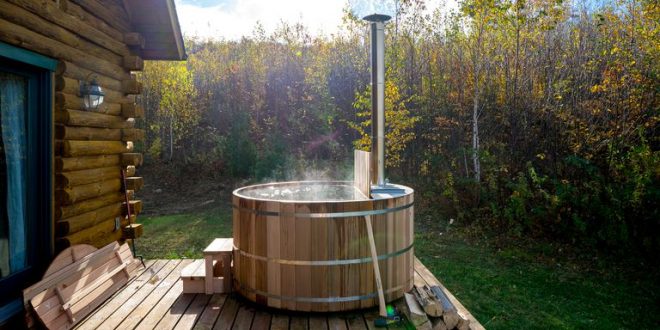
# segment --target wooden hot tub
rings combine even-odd
[[[353,189],[352,182],[324,181],[305,181],[266,184],[244,187],[233,191],[234,283],[236,291],[251,301],[272,307],[300,311],[341,311],[376,306],[378,302],[364,216],[371,216],[386,302],[397,299],[413,287],[413,189],[404,186],[405,193],[396,196],[380,195],[378,199],[365,200]]]

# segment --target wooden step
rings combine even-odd
[[[206,282],[205,261],[202,259],[195,261],[184,268],[181,272],[181,278],[183,286],[183,293],[205,293],[206,289]],[[225,287],[225,282],[224,277],[212,277],[211,280],[213,291],[217,293],[226,292]],[[215,268],[220,264],[217,260],[213,260],[213,267]]]
[[[217,238],[213,240],[213,241],[203,252],[205,256],[208,255],[212,255],[223,254],[227,253],[231,254],[233,249],[233,238]]]

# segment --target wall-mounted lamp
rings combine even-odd
[[[81,82],[80,91],[81,96],[83,99],[83,103],[86,110],[97,110],[102,103],[103,103],[105,94],[102,89],[98,84],[95,78],[93,76],[90,81],[91,73],[85,81]]]

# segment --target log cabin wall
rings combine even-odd
[[[132,73],[143,69],[142,50],[145,41],[140,34],[134,31],[125,2],[120,0],[0,0],[0,41],[60,60],[54,76],[54,208],[54,237],[56,252],[73,244],[87,243],[99,247],[122,238],[122,230],[115,225],[127,226],[128,222],[120,171],[125,170],[128,176],[129,197],[142,186],[144,180],[135,173],[142,162],[142,155],[133,151],[134,143],[145,136],[142,130],[134,128],[135,122],[143,116],[143,111],[135,102],[135,96],[141,92],[141,86]],[[105,92],[105,100],[98,110],[84,111],[79,85],[93,76]],[[142,206],[140,200],[131,200],[132,215],[138,214]]]

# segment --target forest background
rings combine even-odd
[[[423,0],[404,0],[386,30],[386,65],[387,175],[391,181],[413,186],[417,192],[416,202],[427,214],[509,237],[542,238],[578,247],[638,255],[657,264],[660,250],[660,159],[658,129],[660,102],[660,5],[654,0],[614,0],[586,10],[578,1],[544,0],[459,0],[458,11],[426,13]],[[283,23],[275,32],[268,34],[257,24],[252,35],[237,41],[187,38],[187,62],[149,62],[140,77],[145,89],[140,101],[145,109],[145,119],[139,123],[147,132],[145,141],[137,146],[145,153],[148,170],[177,174],[171,180],[215,180],[231,182],[313,179],[319,178],[350,179],[354,148],[369,150],[370,117],[369,26],[346,11],[338,34],[312,37],[304,25]]]

